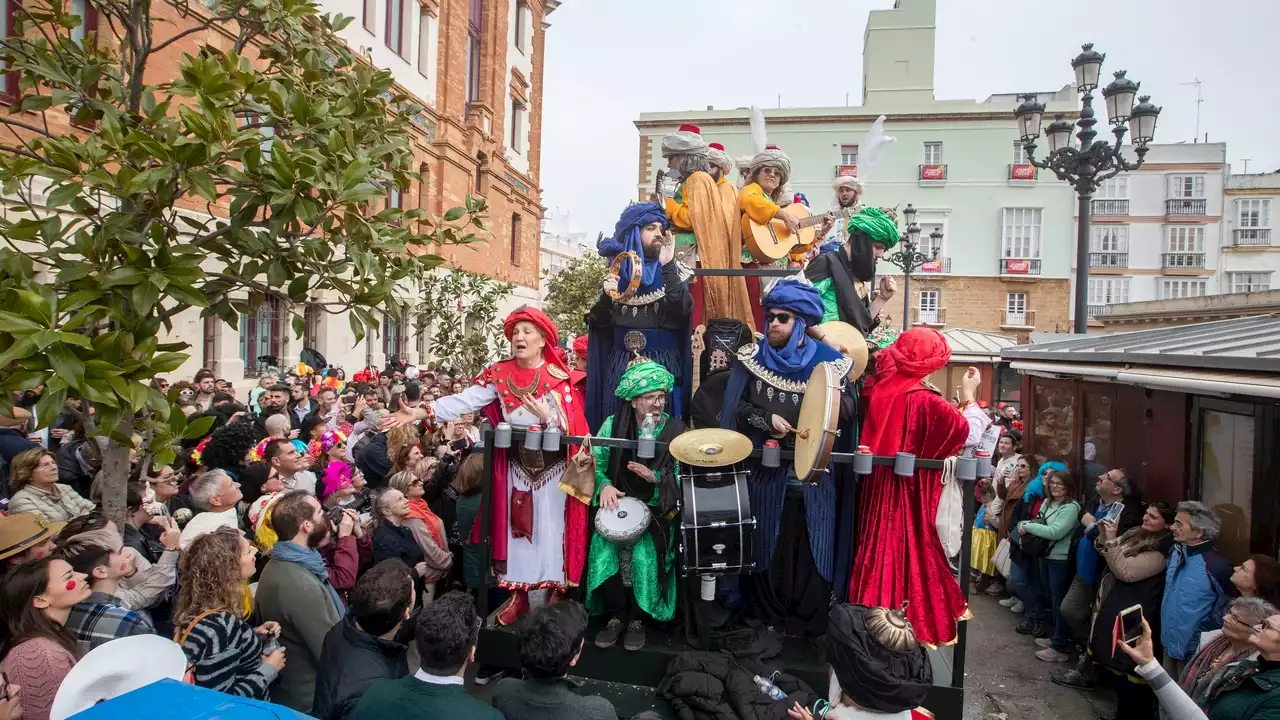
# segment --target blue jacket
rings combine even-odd
[[[1212,541],[1192,546],[1176,543],[1170,554],[1166,570],[1166,581],[1161,611],[1161,642],[1166,654],[1179,661],[1189,660],[1197,648],[1201,632],[1220,629],[1228,600],[1227,590],[1232,572],[1231,562],[1215,550]]]

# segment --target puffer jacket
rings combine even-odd
[[[797,702],[803,707],[808,707],[820,697],[802,681],[784,673],[773,679],[774,684],[787,695],[786,702],[778,702],[763,694],[754,683],[753,676],[770,677],[775,669],[749,658],[738,658],[727,652],[682,652],[672,658],[658,690],[671,704],[679,720],[785,720],[793,702]]]
[[[349,715],[365,691],[376,681],[384,679],[398,679],[408,674],[406,655],[407,647],[402,643],[375,637],[359,629],[349,612],[325,637],[316,680],[312,715],[320,720],[341,720]]]
[[[1166,654],[1179,661],[1186,661],[1194,654],[1202,632],[1220,628],[1226,608],[1232,565],[1224,556],[1216,551],[1212,542],[1207,541],[1193,546],[1177,543],[1170,554],[1165,575],[1165,586],[1161,612],[1162,626],[1160,639]]]

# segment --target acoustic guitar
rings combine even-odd
[[[796,218],[800,231],[793,235],[779,218],[774,218],[764,224],[749,221],[751,235],[746,240],[747,249],[758,262],[768,264],[785,258],[797,247],[809,247],[817,240],[815,228],[823,223],[828,214],[811,214],[810,209],[801,203],[794,203],[781,209],[781,212]],[[833,214],[837,221],[849,216],[849,208],[842,208]]]

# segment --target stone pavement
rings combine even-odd
[[[1048,680],[1050,673],[1067,668],[1066,664],[1049,664],[1036,659],[1034,652],[1039,649],[1031,638],[1015,633],[1017,617],[998,604],[997,599],[978,593],[971,596],[970,603],[974,619],[970,621],[967,639],[964,720],[1111,720],[1116,709],[1111,694],[1105,691],[1082,692],[1057,685]]]

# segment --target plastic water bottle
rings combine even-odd
[[[654,413],[647,413],[641,425],[639,432],[637,450],[637,457],[641,459],[651,459],[655,457],[656,445],[656,435],[657,421]]]
[[[758,675],[754,675],[753,680],[760,691],[774,700],[782,700],[787,695],[770,680]]]

